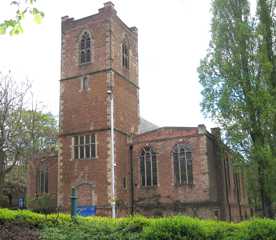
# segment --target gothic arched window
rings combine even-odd
[[[151,147],[145,147],[142,151],[140,157],[140,166],[141,182],[142,186],[146,187],[150,187],[158,185],[157,184],[157,167],[156,154]]]
[[[85,31],[81,37],[80,46],[80,62],[81,64],[90,63],[91,61],[91,38],[89,33]]]
[[[177,185],[192,184],[193,182],[192,162],[192,154],[191,147],[188,145],[182,144],[178,144],[174,147],[173,152],[173,156],[174,170],[175,180]]]
[[[129,47],[127,43],[127,41],[125,41],[122,45],[122,66],[127,69],[129,69]]]
[[[37,193],[48,193],[48,168],[47,164],[43,164],[38,168],[37,175]]]

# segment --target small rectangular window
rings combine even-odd
[[[83,76],[83,78],[82,76],[80,80],[81,86],[81,90],[84,91],[88,91],[89,89],[89,80],[87,76]]]

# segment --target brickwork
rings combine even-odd
[[[194,207],[194,211],[199,209],[207,205],[212,205],[211,199],[209,197],[210,188],[209,183],[208,166],[205,135],[198,134],[197,128],[164,128],[166,129],[155,130],[136,137],[133,144],[135,191],[135,206],[138,211],[146,212],[142,208],[148,209],[147,208],[150,204],[158,209],[163,205],[163,214],[170,214],[179,212],[179,209],[183,208],[180,212],[185,210],[187,206]],[[172,151],[174,146],[182,143],[190,145],[192,149],[193,175],[193,184],[177,186],[175,183],[175,175],[173,167]],[[143,147],[147,146],[149,145],[156,151],[157,155],[158,183],[156,187],[146,188],[141,186],[140,165],[139,156]]]
[[[57,197],[57,179],[58,175],[57,170],[58,170],[57,165],[57,155],[47,155],[43,156],[37,156],[33,159],[29,161],[28,167],[27,188],[27,192],[28,200],[31,201],[44,194],[39,192],[38,187],[37,176],[41,167],[44,166],[47,168],[48,172],[48,193],[47,193],[54,202],[56,201]],[[33,206],[28,206],[31,207]],[[49,206],[52,207],[54,206]]]

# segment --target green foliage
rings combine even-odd
[[[35,154],[49,152],[54,153],[52,152],[57,152],[57,140],[58,130],[57,121],[55,117],[50,113],[43,113],[42,111],[32,110],[24,110],[21,114],[23,128],[27,134],[25,136],[25,152],[29,158],[31,154]]]
[[[200,220],[186,217],[181,217],[172,217],[156,219],[146,228],[144,234],[144,238],[150,240],[171,240],[176,239],[174,240],[187,239],[203,239],[206,235]]]
[[[36,197],[32,199],[28,199],[27,202],[27,206],[36,212],[42,213],[43,214],[47,214],[52,213],[56,211],[56,196],[53,195],[48,193],[43,193],[45,194]]]
[[[25,0],[21,1],[20,0],[16,1],[12,1],[11,4],[15,9],[15,17],[10,19],[5,20],[1,23],[0,21],[0,35],[2,34],[6,34],[7,32],[11,35],[16,35],[22,33],[23,33],[22,21],[26,18],[26,16],[30,15],[33,17],[33,21],[38,24],[40,24],[44,16],[44,13],[35,7],[36,1],[37,0]]]
[[[254,219],[240,223],[232,223],[210,220],[203,220],[187,217],[180,216],[159,218],[147,218],[139,216],[116,219],[116,220],[105,217],[94,217],[88,218],[78,217],[75,222],[71,221],[70,215],[60,214],[51,214],[46,217],[43,215],[24,210],[25,211],[13,211],[5,209],[0,209],[0,222],[6,221],[13,222],[22,222],[30,224],[37,227],[40,231],[42,240],[97,240],[95,239],[107,240],[183,240],[272,240],[276,239],[276,221],[265,219]]]
[[[26,186],[26,162],[39,154],[48,153],[57,153],[57,137],[58,131],[57,122],[54,116],[50,113],[44,113],[27,104],[27,100],[31,87],[28,82],[23,82],[20,84],[13,79],[11,72],[7,74],[0,73],[0,196],[3,195],[4,185],[8,186],[7,183],[14,185]]]
[[[274,196],[276,183],[274,174],[276,166],[276,53],[276,33],[275,29],[276,19],[275,13],[276,5],[274,0],[257,0],[257,11],[254,17],[250,12],[249,0],[212,0],[212,12],[213,16],[211,28],[212,36],[206,57],[202,60],[198,70],[200,82],[203,87],[202,93],[203,97],[202,110],[205,115],[212,118],[221,125],[225,133],[225,139],[229,145],[243,156],[246,162],[246,166],[256,176],[255,183],[250,182],[249,186],[254,187],[251,192],[260,194],[257,198],[268,208]],[[264,212],[266,216],[272,216],[268,212]]]

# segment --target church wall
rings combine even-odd
[[[175,136],[179,135],[179,137],[173,137],[173,134],[170,135],[164,134],[162,139],[161,132],[155,131],[151,133],[141,135],[141,142],[140,140],[140,136],[136,137],[133,146],[134,179],[135,188],[134,192],[135,204],[135,209],[138,213],[149,214],[147,209],[151,208],[153,212],[155,207],[157,212],[160,211],[164,215],[181,212],[188,209],[193,209],[193,212],[198,211],[204,212],[201,208],[216,209],[218,204],[210,198],[210,194],[209,171],[207,159],[207,155],[206,136],[202,134],[191,135],[191,130],[183,134],[184,129],[181,131],[165,130],[173,132]],[[192,147],[193,171],[193,185],[186,185],[176,186],[175,181],[172,157],[172,150],[176,143],[181,143],[190,144]],[[143,147],[148,145],[150,146],[157,152],[157,172],[158,184],[154,187],[141,187],[140,162],[139,156]],[[147,135],[149,141],[145,141]]]
[[[248,200],[247,196],[245,192],[244,179],[242,169],[234,166],[235,156],[228,147],[221,142],[220,132],[221,131],[217,128],[212,129],[212,135],[208,134],[208,140],[209,144],[208,151],[209,153],[213,149],[215,156],[216,160],[215,171],[213,169],[213,178],[216,174],[216,179],[214,182],[214,186],[216,186],[218,193],[218,200],[220,204],[221,208],[221,219],[224,220],[239,221],[249,217],[249,209]],[[209,162],[211,163],[213,158],[211,157]]]
[[[126,80],[123,79],[115,73],[114,80],[115,84],[114,93],[114,100],[115,108],[114,106],[115,117],[114,115],[115,121],[115,128],[124,132],[128,134],[136,134],[138,130],[139,118],[138,113],[139,115],[138,96],[138,89]]]
[[[130,214],[130,190],[131,192],[130,183],[130,172],[129,151],[129,147],[127,141],[127,136],[124,134],[116,131],[115,138],[115,149],[116,147],[115,156],[116,168],[115,166],[116,184],[115,183],[116,188],[116,194],[117,212],[118,216],[125,216]]]
[[[106,73],[96,73],[98,74],[89,75],[87,76],[88,80],[88,85],[89,87],[87,91],[81,89],[81,78],[76,78],[69,80],[65,80],[61,82],[63,91],[60,97],[61,102],[62,106],[62,127],[61,132],[62,134],[71,133],[90,131],[96,129],[107,129],[107,100]]]
[[[69,209],[70,203],[71,188],[79,185],[80,184],[90,184],[94,191],[92,199],[89,205],[96,205],[99,210],[104,212],[106,207],[109,207],[108,203],[107,188],[108,182],[107,182],[108,154],[107,154],[109,146],[107,140],[110,134],[106,131],[94,131],[95,137],[96,135],[97,151],[96,158],[87,160],[77,160],[72,158],[72,136],[67,136],[60,139],[62,148],[61,151],[61,155],[59,158],[59,205],[63,206],[65,209]],[[81,189],[78,195],[80,203],[85,201],[86,196],[82,194]]]
[[[57,191],[57,155],[52,154],[49,154],[45,155],[37,156],[33,159],[29,160],[28,164],[27,187],[27,197],[28,207],[32,208],[34,207],[38,207],[31,203],[38,197],[40,197],[46,194],[50,197],[51,201],[49,207],[54,209],[56,207]],[[47,176],[48,181],[47,186],[48,184],[48,189],[47,193],[43,193],[39,192],[38,187],[38,181],[37,181],[39,170],[42,166],[46,167],[48,171],[48,178]]]

